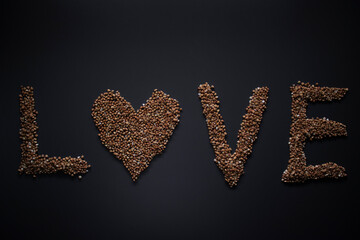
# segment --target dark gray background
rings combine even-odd
[[[52,239],[344,239],[359,232],[359,199],[357,195],[359,183],[359,127],[356,116],[359,106],[357,82],[359,78],[359,39],[356,35],[359,30],[359,1],[224,1],[169,0],[157,1],[115,0],[111,1],[48,0],[44,1],[1,1],[2,34],[1,57],[1,153],[1,234],[17,239],[26,237]],[[108,88],[118,90],[136,109],[150,96],[154,88],[160,89],[178,99],[182,108],[181,121],[170,140],[165,152],[155,158],[134,184],[122,163],[114,158],[99,141],[91,116],[91,106],[95,99]],[[309,165],[333,161],[345,167],[349,176],[343,180],[314,181],[304,184],[283,184],[280,178],[287,165],[291,101],[289,87],[298,81],[317,82],[323,86],[348,87],[350,91],[343,100],[329,104],[314,104],[309,107],[308,116],[324,116],[348,125],[348,137],[333,139],[306,144],[306,152]],[[225,120],[230,146],[235,147],[237,133],[252,90],[259,86],[268,86],[270,90],[268,108],[265,113],[257,141],[237,187],[232,190],[227,186],[221,173],[213,162],[214,157],[196,88],[206,81],[214,85],[221,102],[221,112]],[[19,176],[16,171],[20,161],[19,120],[19,107],[18,96],[21,84],[35,87],[36,107],[38,111],[40,152],[55,156],[75,156],[83,154],[93,169],[80,180],[63,175],[42,176],[35,180],[30,176]]]

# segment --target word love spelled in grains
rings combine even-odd
[[[178,101],[161,91],[155,89],[151,97],[137,111],[122,97],[118,91],[109,90],[101,94],[95,101],[92,108],[92,117],[99,132],[99,136],[102,143],[115,157],[122,161],[134,181],[138,179],[140,173],[146,169],[154,157],[164,151],[169,140],[179,122],[181,109]],[[319,102],[339,100],[346,94],[348,88],[321,87],[307,83],[297,82],[299,83],[290,87],[292,102],[291,108],[292,120],[289,143],[290,149],[290,158],[287,167],[282,176],[282,181],[288,183],[297,183],[312,179],[333,178],[346,177],[345,168],[332,162],[316,165],[307,165],[304,150],[306,141],[310,141],[327,137],[346,136],[347,132],[344,124],[324,118],[307,118],[306,111],[309,102]],[[198,95],[200,99],[208,130],[210,142],[213,148],[215,156],[214,162],[222,172],[226,181],[230,187],[236,186],[240,177],[244,172],[244,166],[259,132],[261,120],[266,109],[269,89],[265,86],[254,89],[240,127],[236,149],[232,151],[226,140],[226,128],[220,110],[220,101],[213,87],[206,83],[198,86]],[[38,127],[36,119],[38,113],[35,109],[33,88],[29,86],[21,86],[20,101],[20,117],[21,161],[18,171],[21,174],[39,175],[60,172],[73,176],[77,175],[80,180],[83,174],[87,173],[90,165],[84,160],[84,156],[72,157],[52,157],[42,154],[38,155],[38,146],[37,135]]]

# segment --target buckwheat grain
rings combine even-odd
[[[21,92],[19,96],[20,100],[20,123],[21,127],[19,133],[21,141],[21,162],[18,171],[21,174],[27,174],[35,176],[41,174],[49,174],[61,171],[66,174],[73,176],[80,173],[85,174],[90,166],[84,159],[84,156],[80,156],[75,158],[71,157],[50,157],[44,154],[38,155],[38,146],[39,146],[37,138],[38,136],[37,132],[39,128],[36,119],[38,113],[35,109],[35,102],[33,94],[33,87],[27,86],[21,86]]]

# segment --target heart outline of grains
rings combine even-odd
[[[259,87],[253,90],[253,94],[250,98],[249,104],[247,108],[237,137],[238,139],[236,148],[233,154],[231,149],[226,140],[226,127],[222,116],[220,113],[220,102],[216,93],[213,85],[210,86],[207,82],[198,86],[198,95],[201,101],[204,116],[205,116],[208,129],[210,142],[212,144],[215,155],[214,161],[217,165],[224,175],[225,181],[232,187],[236,186],[240,177],[244,172],[244,165],[248,157],[252,151],[253,144],[257,138],[263,114],[266,109],[266,105],[268,98],[269,87]]]
[[[45,154],[38,155],[39,144],[37,139],[38,135],[37,133],[39,128],[36,120],[37,118],[38,112],[35,108],[34,88],[30,86],[21,86],[21,93],[19,94],[20,106],[20,129],[19,133],[21,141],[21,162],[18,170],[19,174],[33,175],[34,178],[39,174],[50,174],[62,171],[64,173],[71,176],[78,174],[86,174],[91,166],[84,160],[84,156],[72,157],[68,156],[63,158],[59,157],[50,157]],[[81,175],[77,178],[82,179]]]
[[[152,159],[163,151],[174,130],[179,122],[180,113],[181,109],[177,100],[172,98],[167,94],[162,91],[155,89],[150,97],[136,112],[131,103],[125,100],[120,94],[120,92],[108,89],[107,91],[101,94],[95,101],[92,108],[92,116],[96,126],[99,131],[99,136],[102,143],[115,157],[122,161],[124,165],[129,172],[133,181],[137,180],[141,172],[145,170],[149,165]]]

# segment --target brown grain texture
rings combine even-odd
[[[20,100],[20,123],[21,127],[19,133],[21,141],[21,162],[18,171],[21,174],[29,174],[35,176],[41,174],[48,174],[60,172],[73,176],[77,174],[85,174],[91,166],[84,160],[84,156],[75,157],[50,157],[44,154],[38,155],[38,146],[39,146],[37,138],[38,136],[37,132],[39,128],[36,119],[38,113],[35,109],[34,90],[32,86],[21,86],[21,92],[19,96]],[[79,176],[80,180],[83,177]]]
[[[147,168],[154,157],[164,151],[169,139],[178,123],[181,109],[179,105],[178,101],[161,91],[155,89],[147,102],[140,107],[138,111],[135,111],[131,104],[124,99],[118,91],[108,89],[107,92],[103,93],[95,100],[92,110],[92,114],[95,124],[99,131],[99,136],[102,143],[117,158],[122,161],[124,165],[131,175],[133,182],[137,180],[141,172]]]
[[[215,86],[211,86],[207,83],[199,85],[198,90],[198,94],[202,104],[204,117],[205,116],[209,134],[209,138],[215,153],[215,157],[214,161],[217,165],[224,175],[226,181],[230,187],[236,186],[240,177],[244,172],[244,165],[248,157],[251,153],[253,144],[257,138],[264,110],[265,112],[269,89],[266,87],[259,87],[253,90],[253,94],[250,98],[249,104],[244,115],[238,135],[237,147],[233,154],[231,149],[226,140],[226,128],[222,117],[220,113],[219,106],[220,102],[216,93],[213,89]]]
[[[291,183],[298,182],[303,182],[310,179],[335,178],[346,177],[345,168],[336,164],[337,163],[330,162],[319,165],[306,165],[306,158],[304,150],[306,140],[310,141],[327,137],[346,136],[347,134],[346,127],[344,124],[324,118],[307,118],[306,112],[308,104],[308,102],[322,102],[335,100],[339,100],[345,95],[348,90],[347,88],[321,87],[307,83],[298,82],[298,84],[290,87],[291,95],[292,99],[291,114],[292,123],[290,129],[290,137],[289,141],[290,155],[289,163],[287,168],[282,175],[282,181]]]

